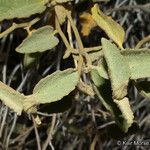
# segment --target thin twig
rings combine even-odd
[[[71,12],[67,12],[67,17],[70,22],[70,23],[75,35],[79,48],[79,57],[78,66],[79,80],[80,80],[81,73],[84,60],[83,62],[83,49],[84,47],[81,39],[78,31],[73,20],[71,16]]]
[[[95,47],[83,48],[83,51],[87,53],[94,52],[102,50],[102,46],[97,46]],[[79,54],[79,49],[72,49],[72,53],[75,54]]]
[[[52,136],[52,132],[53,132],[56,120],[56,114],[53,114],[51,125],[51,127],[49,131],[48,136],[44,144],[43,145],[42,150],[46,150],[47,147],[49,143],[50,140],[51,142]]]
[[[71,49],[71,47],[66,37],[62,31],[62,30],[59,23],[58,18],[57,16],[55,19],[56,28],[58,32],[64,43],[67,49],[67,50]]]
[[[142,45],[143,45],[148,42],[150,41],[150,35],[147,36],[140,41],[138,43],[135,48],[136,49],[138,49],[142,47]]]
[[[6,144],[6,150],[8,150],[9,145],[10,141],[10,138],[14,130],[16,124],[17,118],[18,118],[16,112],[14,115],[14,119],[9,133],[7,137]]]
[[[17,142],[18,141],[22,140],[22,137],[24,141],[26,138],[31,132],[34,128],[34,126],[30,126],[32,127],[28,128],[28,130],[26,130],[26,131],[15,138],[11,140],[13,141],[10,142],[10,144],[13,144]],[[24,137],[25,137],[25,138],[24,139]]]
[[[7,71],[7,67],[9,56],[9,54],[11,46],[13,39],[13,35],[11,34],[9,38],[10,40],[9,45],[8,43],[8,48],[5,60],[4,65],[2,70],[2,74],[4,75],[2,75],[3,79],[3,83],[6,83]],[[0,138],[3,134],[4,127],[8,112],[8,108],[7,106],[3,115],[3,119],[0,127]]]
[[[36,123],[34,117],[32,116],[33,123],[35,132],[36,138],[38,149],[39,150],[41,150],[40,138],[38,132]]]
[[[6,36],[13,31],[18,28],[23,28],[32,26],[34,24],[40,20],[39,18],[36,18],[32,20],[32,21],[24,23],[20,23],[20,24],[13,23],[11,27],[4,31],[5,32],[0,33],[0,39]]]

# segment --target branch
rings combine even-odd
[[[41,19],[37,18],[36,18],[32,20],[32,21],[24,23],[19,24],[13,23],[11,27],[4,31],[5,32],[0,33],[0,39],[6,36],[13,31],[18,28],[23,28],[30,27]]]
[[[135,48],[135,49],[139,49],[142,45],[150,41],[150,35],[149,35],[145,37],[140,41],[139,41]]]

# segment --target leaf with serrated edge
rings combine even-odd
[[[46,77],[39,81],[35,87],[32,95],[27,96],[27,98],[24,105],[26,108],[24,109],[27,109],[35,105],[41,104],[54,102],[60,100],[65,96],[67,95],[74,90],[78,82],[78,72],[71,68],[63,71],[57,71],[50,75]],[[30,103],[31,101],[31,105]]]
[[[21,115],[21,113],[23,109],[23,102],[25,98],[26,97],[22,94],[21,94],[5,84],[0,81],[0,98],[4,104],[10,108],[19,115]]]
[[[106,15],[100,10],[98,5],[96,3],[93,8],[91,10],[93,19],[94,19],[97,24],[101,29],[105,31],[109,38],[113,40],[121,49],[122,47],[122,45],[124,41],[125,35],[124,29],[115,21],[110,17],[109,17]]]
[[[111,81],[111,83],[113,94],[113,98],[116,99],[121,99],[127,95],[127,88],[130,75],[130,72],[129,67],[124,57],[120,54],[120,50],[116,47],[116,45],[111,43],[110,41],[103,38],[102,39],[102,45],[104,53],[104,57],[105,57],[107,63],[109,76]]]
[[[39,13],[41,13],[47,8],[43,5],[45,4],[44,0],[0,0],[0,21],[4,20],[5,19],[22,18],[28,17],[34,14]]]
[[[132,125],[134,117],[133,113],[130,106],[129,101],[127,97],[123,98],[124,99],[117,101],[119,100],[114,100],[114,101],[117,105],[122,113],[122,117],[124,118],[124,126],[121,125],[123,124],[120,125],[124,132],[127,132],[129,127]],[[120,124],[119,122],[118,125]]]
[[[54,48],[58,43],[59,42],[58,38],[54,36],[54,32],[52,27],[47,25],[47,26],[42,27],[32,32],[32,34],[27,37],[16,49],[17,52],[22,53],[29,53],[42,52],[47,50],[50,49]]]

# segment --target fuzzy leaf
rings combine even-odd
[[[96,69],[92,69],[91,72],[91,77],[94,83],[97,87],[99,87],[104,84],[105,80],[101,77]]]
[[[104,59],[103,57],[102,59],[98,61],[98,64],[96,68],[100,76],[106,79],[109,79],[108,72],[108,68],[105,60]]]
[[[132,110],[131,110],[128,98],[124,97],[126,98],[124,98],[121,100],[114,100],[115,104],[116,103],[122,114],[123,122],[121,125],[119,121],[118,123],[118,120],[116,120],[118,124],[122,129],[124,132],[127,132],[129,127],[132,125],[134,117],[133,114]]]
[[[113,44],[110,41],[103,38],[102,39],[102,45],[104,53],[104,57],[105,57],[107,63],[109,76],[111,81],[111,83],[113,94],[113,98],[116,99],[121,99],[127,95],[127,88],[130,75],[130,71],[127,63],[124,57],[120,54],[120,50]]]
[[[55,102],[62,99],[63,97],[67,95],[74,90],[78,82],[78,72],[73,69],[69,68],[71,69],[69,69],[62,71],[57,71],[50,75],[46,77],[39,81],[35,87],[32,95],[27,96],[27,98],[24,105],[25,109],[25,110],[29,110],[27,109],[30,108],[35,105],[47,103]]]
[[[28,17],[34,14],[43,12],[46,8],[44,5],[45,4],[44,0],[0,0],[0,21],[4,20],[5,19],[22,18]]]
[[[130,70],[131,74],[131,79],[138,79],[143,78],[150,77],[150,68],[149,70],[150,62],[150,50],[124,50],[126,51],[122,51],[121,53],[124,57],[125,56],[126,61],[129,65]]]
[[[1,82],[0,83],[0,99],[2,100],[4,104],[10,108],[19,115],[21,115],[21,113],[23,109],[23,102],[25,98],[25,96],[21,94],[5,84]]]
[[[60,24],[63,24],[66,20],[67,13],[66,12],[67,10],[61,5],[56,5],[55,7],[55,11],[58,18]]]
[[[92,69],[90,73],[91,73],[91,78],[94,84],[95,84],[99,91],[98,91],[100,100],[104,106],[108,111],[112,112],[112,107],[111,109],[112,105],[113,102],[112,101],[111,86],[109,80],[105,80],[105,79],[101,77],[96,69]]]
[[[98,97],[99,97],[102,103],[108,111],[110,111],[113,115],[116,122],[119,127],[123,132],[127,132],[129,127],[130,127],[133,121],[133,113],[130,107],[129,102],[127,98],[125,98],[121,100],[113,100],[112,98],[111,85],[109,80],[106,80],[100,76],[99,77],[99,72],[98,74],[97,70],[92,70],[91,75],[91,77],[95,85],[98,87],[99,93]]]
[[[54,35],[53,28],[50,26],[46,26],[39,28],[39,29],[32,32],[30,36],[29,34],[28,36],[16,49],[17,52],[22,53],[29,53],[42,52],[47,50],[50,49],[54,48],[58,43],[59,42],[57,38]]]
[[[129,50],[128,49],[126,50],[120,51],[120,52],[123,56],[128,64],[130,69],[130,78],[133,79],[147,78],[150,77],[150,68],[149,70],[150,62],[150,49],[141,49],[133,50],[135,49]],[[105,61],[101,61],[100,59],[98,66],[97,65],[97,69],[100,75],[101,76],[106,79],[108,79],[108,75],[107,68],[105,64]]]
[[[123,28],[116,22],[110,17],[109,17],[102,12],[99,8],[97,4],[95,4],[91,11],[92,11],[92,16],[95,21],[100,28],[105,31],[109,38],[113,40],[121,49],[122,47],[122,45],[124,41],[125,33]]]
[[[59,4],[63,3],[70,2],[74,0],[53,0],[57,3],[61,3]]]

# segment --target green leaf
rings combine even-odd
[[[102,59],[98,61],[98,64],[96,68],[100,76],[106,79],[109,79],[108,72],[108,68],[106,62],[104,58],[102,58]]]
[[[29,53],[42,52],[47,50],[50,49],[54,48],[58,43],[59,42],[58,38],[55,37],[54,34],[53,28],[50,26],[46,26],[42,27],[37,30],[33,31],[31,35],[28,35],[28,36],[16,49],[17,52],[22,53]]]
[[[113,98],[116,99],[121,99],[127,95],[127,88],[130,75],[130,71],[127,63],[124,57],[120,54],[120,50],[115,46],[117,45],[112,44],[110,41],[103,38],[102,39],[102,45],[104,53],[104,57],[105,57],[107,63],[109,76],[111,81],[111,83],[113,94]]]
[[[127,97],[126,97],[121,100],[114,100],[114,101],[117,105],[121,112],[122,113],[120,117],[124,118],[123,119],[123,123],[120,123],[118,119],[116,119],[116,121],[117,123],[124,132],[127,132],[129,127],[132,125],[134,117],[133,113],[130,106],[129,101]]]
[[[24,105],[26,111],[27,110],[33,106],[35,105],[48,103],[55,102],[62,99],[63,97],[68,95],[68,94],[74,90],[78,82],[78,72],[73,69],[69,68],[71,69],[69,69],[62,71],[57,71],[50,75],[46,77],[39,81],[39,82],[35,87],[32,95],[27,96],[27,100],[26,98]]]
[[[121,51],[120,52],[123,56],[128,64],[130,69],[130,78],[133,79],[147,78],[150,77],[150,68],[149,70],[150,62],[150,49],[138,49],[134,50],[136,49],[128,50],[129,49]],[[105,65],[105,61],[101,61],[102,59],[98,62],[97,69],[100,75],[101,76],[106,79],[108,79],[108,75],[107,66]]]
[[[67,13],[68,10],[66,9],[61,5],[56,5],[55,8],[55,12],[58,18],[59,22],[61,25],[66,21]]]
[[[35,64],[39,59],[40,55],[40,53],[33,53],[29,54],[25,54],[24,57],[23,63],[25,68],[29,68]]]
[[[133,113],[130,107],[129,102],[127,98],[125,98],[121,100],[113,100],[112,98],[111,85],[109,80],[106,80],[100,76],[99,77],[99,72],[98,74],[97,70],[92,70],[91,75],[92,79],[94,83],[98,88],[98,96],[100,99],[100,100],[107,110],[111,112],[113,115],[116,122],[119,127],[123,132],[127,132],[129,127],[130,127],[133,121]]]
[[[116,22],[110,17],[109,17],[106,15],[100,10],[98,5],[96,4],[95,4],[91,11],[92,12],[92,16],[95,21],[100,28],[105,31],[109,38],[113,40],[121,49],[122,47],[122,45],[124,41],[125,33],[123,28]]]
[[[149,70],[150,62],[150,51],[149,49],[145,50],[140,49],[138,50],[125,50],[120,53],[125,57],[126,61],[128,64],[130,69],[131,75],[131,79],[138,79],[143,78],[150,77],[150,68]]]
[[[23,109],[23,102],[25,98],[26,97],[22,94],[21,94],[5,84],[1,82],[0,83],[0,98],[4,104],[10,108],[19,115],[21,115],[21,113]]]
[[[108,111],[112,112],[111,106],[110,102],[112,101],[111,86],[109,81],[104,79],[104,78],[101,77],[96,69],[92,69],[90,73],[91,74],[91,78],[94,84],[96,85],[97,88],[96,87],[95,91],[96,89],[96,94],[97,94],[100,100],[104,106]],[[98,87],[98,91],[97,90],[97,89]]]
[[[99,87],[105,83],[105,79],[100,76],[98,71],[96,69],[92,69],[90,73],[91,73],[91,78],[96,86]]]
[[[63,3],[70,2],[74,0],[53,0],[57,3],[61,3],[59,4]]]
[[[47,8],[43,5],[45,4],[44,0],[0,0],[0,21],[4,20],[5,19],[22,18],[28,17],[34,14],[39,13],[41,13]]]

